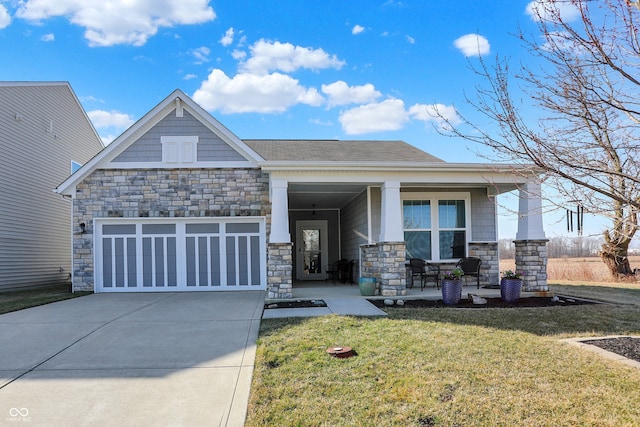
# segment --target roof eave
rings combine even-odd
[[[408,162],[398,161],[394,162],[386,161],[319,161],[308,162],[302,161],[265,161],[260,163],[261,168],[266,171],[273,170],[299,170],[303,169],[321,171],[343,170],[347,169],[352,170],[395,170],[423,172],[427,171],[431,172],[438,171],[454,172],[458,171],[463,172],[486,170],[493,170],[499,172],[508,172],[534,174],[539,174],[544,171],[532,165],[510,164],[480,163],[459,163],[437,162]]]

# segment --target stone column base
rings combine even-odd
[[[381,243],[361,246],[362,259],[361,272],[361,277],[376,277],[377,291],[379,295],[386,296],[401,296],[406,295],[406,247],[405,242],[385,242]]]
[[[516,271],[522,273],[523,285],[523,290],[533,292],[548,292],[547,273],[547,262],[548,258],[546,245],[548,240],[543,240],[518,240],[514,241],[515,247],[515,259]]]
[[[267,298],[272,299],[281,299],[292,298],[292,286],[293,258],[292,253],[293,247],[293,243],[268,243],[267,274]]]

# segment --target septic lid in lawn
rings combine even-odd
[[[351,347],[330,347],[326,350],[329,355],[330,355],[337,358],[347,358],[351,357],[355,354],[354,353]]]

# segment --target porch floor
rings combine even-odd
[[[436,300],[442,298],[442,291],[433,286],[427,287],[421,291],[418,283],[413,289],[407,288],[407,294],[399,297],[380,296],[364,297],[360,295],[358,284],[348,284],[336,283],[335,285],[330,282],[320,281],[294,281],[292,291],[293,299],[300,299],[304,300],[311,299],[334,298],[364,298],[373,299],[396,298],[431,299]],[[463,286],[462,294],[464,298],[469,293],[476,294],[483,297],[500,297],[500,289],[486,289],[482,288],[478,289],[475,285]]]

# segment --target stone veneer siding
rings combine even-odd
[[[293,248],[293,243],[269,243],[268,248],[267,279],[267,298],[272,299],[284,299],[293,297],[292,290],[293,258],[292,254]]]
[[[269,198],[269,175],[258,169],[224,169],[155,169],[133,170],[98,170],[77,185],[75,198],[73,202],[73,220],[74,228],[73,247],[74,291],[94,291],[93,238],[92,221],[97,218],[140,218],[262,216],[266,217],[266,231],[268,236],[270,230],[271,208]],[[85,234],[80,233],[80,222],[87,225]]]
[[[468,245],[468,256],[480,258],[482,262],[480,269],[480,286],[499,285],[500,281],[498,246],[498,242],[470,242]],[[470,277],[464,280],[466,285],[475,285],[475,277]]]
[[[364,245],[361,246],[362,259],[361,272],[361,277],[376,277],[376,294],[384,296],[401,296],[406,295],[406,246],[404,242],[385,242],[376,244]]]
[[[521,240],[519,241],[514,241],[515,249],[515,259],[516,271],[522,272],[523,286],[523,291],[548,292],[547,273],[547,262],[548,258],[546,245],[549,240]]]

